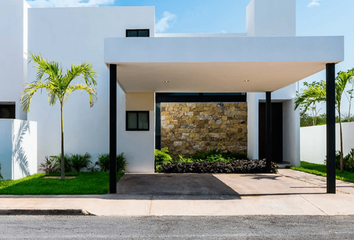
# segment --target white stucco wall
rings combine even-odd
[[[0,5],[0,80],[0,102],[8,102],[15,103],[16,107],[16,119],[26,119],[27,115],[21,110],[20,104],[21,92],[23,91],[24,85],[27,79],[27,57],[24,52],[27,52],[27,13],[29,6],[24,0],[1,0]]]
[[[293,166],[300,166],[300,120],[299,109],[294,111],[294,99],[283,101],[283,161],[288,162]]]
[[[128,161],[126,172],[143,173],[153,173],[155,170],[154,156],[155,142],[155,114],[154,109],[149,111],[150,122],[149,131],[126,131],[126,95],[122,89],[118,87],[117,89],[118,95],[118,121],[117,125],[118,133],[118,153],[124,152],[125,155]],[[151,100],[149,97],[147,101]],[[153,107],[155,104],[153,102]],[[155,99],[152,101],[155,102]]]
[[[97,84],[98,101],[93,108],[89,108],[89,99],[87,93],[78,91],[71,94],[64,107],[65,152],[83,154],[88,151],[96,162],[97,154],[108,153],[109,145],[108,131],[109,101],[108,87],[109,79],[109,71],[104,63],[104,38],[111,37],[125,37],[125,29],[150,29],[151,35],[154,35],[155,14],[154,7],[99,7],[95,8],[71,8],[29,9],[29,51],[42,54],[46,59],[58,61],[65,69],[72,63],[79,63],[86,61],[92,64],[94,69],[98,72]],[[59,105],[49,107],[46,93],[37,93],[34,97],[28,117],[32,121],[38,121],[38,163],[42,162],[45,156],[60,154],[60,114]],[[36,71],[31,63],[28,70],[28,82],[34,81]],[[119,151],[125,153],[129,163],[132,149],[119,146]],[[126,114],[123,110],[118,112],[118,118]],[[134,152],[139,150],[135,147]]]
[[[324,164],[324,160],[326,157],[326,125],[320,125],[322,126],[300,127],[300,157],[302,161],[310,162],[320,164]],[[353,147],[354,149],[354,122],[346,122],[342,124],[343,130],[343,150],[344,156],[348,154]],[[336,124],[336,150],[340,150],[340,139],[339,124]]]
[[[0,160],[2,167],[1,173],[5,179],[10,179],[14,180],[37,173],[37,122],[32,122],[20,120],[0,119]]]
[[[247,8],[247,36],[253,37],[255,36],[259,37],[263,36],[265,37],[292,36],[296,36],[296,0],[251,0]]]

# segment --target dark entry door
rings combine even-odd
[[[272,161],[278,163],[282,163],[283,161],[283,103],[272,103]],[[263,159],[266,158],[266,103],[260,103],[259,106],[259,159]]]

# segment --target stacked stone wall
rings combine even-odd
[[[173,156],[184,155],[194,154],[200,152],[204,152],[211,148],[218,147],[223,151],[228,151],[247,154],[247,103],[161,103],[161,144],[162,148],[167,147]]]

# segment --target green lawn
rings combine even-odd
[[[17,180],[8,180],[0,182],[0,194],[19,195],[52,195],[95,194],[107,194],[109,190],[109,172],[90,172],[86,173],[70,173],[65,176],[77,176],[72,179],[66,179],[63,181],[59,179],[48,179],[43,177],[48,176],[59,175],[61,174],[37,174]],[[117,173],[117,182],[125,174],[123,173]]]
[[[300,167],[291,167],[291,169],[309,173],[322,176],[327,176],[327,174],[326,165],[320,164],[315,164],[302,161]],[[336,178],[340,180],[351,182],[354,182],[354,173],[345,171],[342,173],[340,173],[340,170],[336,170]]]

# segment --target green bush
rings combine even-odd
[[[343,158],[343,170],[350,172],[354,172],[354,149],[352,148],[350,152],[345,156]],[[340,170],[340,155],[341,151],[336,151],[335,160],[336,165],[336,169]],[[327,162],[327,156],[325,160],[324,161],[325,166]]]
[[[191,157],[196,160],[205,160],[209,162],[220,161],[226,162],[230,160],[248,160],[247,155],[245,154],[238,153],[234,153],[229,151],[225,152],[222,152],[220,148],[216,147],[217,148],[210,149],[206,152],[202,152],[197,154],[192,155]]]
[[[160,150],[156,149],[155,150],[155,164],[158,165],[164,164],[168,163],[172,161],[172,158],[168,150],[168,148],[164,148]]]
[[[72,170],[72,165],[70,156],[67,154],[65,154],[64,157],[64,168],[65,172],[71,172]],[[53,158],[56,162],[58,165],[58,170],[60,173],[61,169],[61,154],[60,154],[56,156],[50,156],[50,158]]]
[[[46,173],[50,173],[59,172],[60,167],[60,163],[58,163],[57,158],[53,157],[54,156],[50,157],[46,156],[44,162],[40,164],[39,169],[40,170],[45,172]]]
[[[234,153],[229,151],[223,153],[220,148],[216,147],[208,150],[207,152],[201,152],[190,156],[186,156],[180,155],[178,157],[172,158],[168,150],[168,148],[164,148],[160,150],[155,149],[155,156],[156,172],[161,172],[161,166],[165,164],[172,163],[182,163],[205,162],[211,162],[209,163],[218,162],[222,162],[227,163],[233,160],[248,160],[247,155],[245,154]]]
[[[91,156],[90,154],[86,152],[84,155],[76,154],[72,154],[70,158],[71,167],[77,172],[79,172],[84,168],[89,169],[89,168],[91,164]]]
[[[96,163],[101,169],[101,170],[105,172],[109,171],[110,167],[110,158],[109,154],[101,154],[98,156],[98,160]],[[117,172],[124,172],[126,168],[127,163],[123,152],[121,154],[117,156]]]

